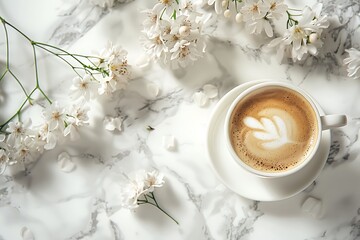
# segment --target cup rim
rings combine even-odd
[[[231,104],[226,114],[224,128],[226,145],[234,161],[250,173],[254,174],[260,177],[267,178],[284,177],[293,174],[297,172],[305,166],[312,160],[317,150],[318,150],[321,138],[321,130],[322,132],[321,121],[319,111],[313,99],[305,91],[294,85],[290,83],[273,81],[266,82],[260,83],[250,87],[241,93],[236,98]],[[311,106],[316,116],[317,126],[318,130],[317,133],[316,142],[311,151],[305,159],[289,170],[280,172],[265,172],[255,169],[243,162],[240,158],[236,153],[231,143],[229,131],[230,123],[230,118],[232,113],[240,100],[247,96],[256,90],[266,87],[283,87],[294,91],[301,95]]]

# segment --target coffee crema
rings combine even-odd
[[[295,91],[284,87],[276,86],[270,86],[258,89],[243,98],[235,107],[230,117],[229,132],[230,139],[232,146],[236,153],[243,162],[254,169],[264,172],[282,172],[290,169],[296,166],[308,157],[316,143],[319,129],[316,114],[311,105],[304,97]]]

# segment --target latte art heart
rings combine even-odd
[[[272,172],[280,172],[292,168],[307,158],[313,147],[313,143],[316,141],[318,130],[316,115],[310,103],[302,96],[298,93],[288,88],[277,86],[274,86],[263,89],[256,90],[242,99],[235,107],[231,115],[229,130],[231,144],[236,153],[243,162],[251,167],[261,171]]]
[[[293,142],[289,138],[287,129],[286,125],[284,121],[281,117],[277,116],[273,116],[272,118],[268,118],[264,117],[260,118],[260,121],[253,117],[245,117],[243,121],[246,126],[252,130],[252,135],[257,139],[264,142],[261,143],[264,148],[269,149],[273,149],[278,148],[285,144]]]

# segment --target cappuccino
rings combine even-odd
[[[264,172],[283,172],[291,169],[307,158],[312,151],[317,141],[319,129],[316,113],[310,103],[300,94],[295,91],[285,87],[279,86],[268,86],[254,91],[247,95],[238,102],[231,114],[228,130],[232,147],[240,159],[246,164],[254,169]]]

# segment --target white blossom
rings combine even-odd
[[[138,203],[138,199],[144,192],[144,183],[142,182],[132,180],[122,188],[120,194],[120,205],[125,208],[132,209],[139,207]]]
[[[270,23],[267,19],[263,18],[259,18],[261,19],[250,20],[246,22],[246,30],[251,34],[259,34],[264,31],[268,37],[273,37],[273,31],[272,27]]]
[[[141,39],[141,42],[144,47],[147,54],[154,60],[159,60],[173,68],[185,67],[202,57],[206,46],[204,36],[202,32],[202,27],[204,23],[201,14],[197,12],[194,4],[187,0],[185,1],[179,1],[179,5],[177,4],[176,14],[176,18],[166,17],[165,15],[160,18],[155,18],[154,8],[146,12],[151,15],[151,22],[148,18],[143,24],[144,28],[143,32],[144,34]],[[165,0],[161,2],[164,10]],[[156,21],[155,26],[153,21]],[[159,6],[159,2],[156,6]]]
[[[100,86],[98,90],[98,93],[101,95],[110,95],[117,90],[117,83],[115,78],[113,77],[105,77],[100,80]]]
[[[32,161],[32,154],[31,139],[28,137],[27,137],[23,139],[19,145],[17,145],[15,149],[16,149],[14,158],[18,160],[20,160],[24,162],[28,161]]]
[[[19,144],[26,135],[27,129],[31,123],[31,121],[30,120],[25,123],[21,122],[10,122],[6,130],[9,134],[7,138],[7,142],[10,144],[14,145]]]
[[[162,187],[164,183],[164,175],[156,170],[151,171],[139,170],[137,172],[130,174],[133,175],[129,178],[127,183],[121,188],[120,197],[119,196],[121,206],[129,209],[133,209],[139,207],[139,201],[144,201],[143,195],[154,191],[155,187],[156,188]]]
[[[73,84],[70,89],[71,91],[70,96],[74,99],[79,99],[81,100],[83,98],[88,101],[96,96],[96,91],[98,87],[98,84],[90,75],[86,74],[83,78],[79,77],[75,77],[73,80]]]
[[[156,170],[149,172],[147,172],[143,180],[144,182],[144,186],[146,190],[146,191],[150,192],[154,191],[154,188],[162,187],[164,183],[164,175]]]
[[[43,110],[43,116],[48,125],[49,130],[51,131],[57,129],[63,130],[64,128],[64,121],[66,116],[63,108],[60,107],[57,102],[54,102]]]
[[[309,7],[308,6],[304,8],[302,15],[298,22],[292,26],[286,31],[282,37],[276,38],[269,43],[267,47],[270,49],[276,49],[279,61],[281,61],[284,56],[291,58],[294,62],[303,60],[309,55],[318,55],[318,50],[323,44],[321,36],[323,29],[327,28],[329,24],[328,24],[326,16],[321,16],[318,14],[319,10],[319,5],[316,5],[316,12]]]
[[[288,7],[285,3],[284,5],[284,0],[264,0],[264,3],[269,10],[268,11],[268,15],[265,17],[269,18],[280,19],[284,14],[287,11]]]
[[[205,46],[198,43],[192,42],[186,40],[182,40],[178,42],[177,42],[174,47],[170,50],[171,54],[171,60],[175,60],[177,61],[173,61],[173,66],[176,70],[177,66],[184,67],[195,61],[201,57],[202,57],[204,50]]]
[[[158,3],[154,6],[157,8],[164,9],[165,13],[168,17],[170,17],[174,14],[174,10],[176,12],[179,7],[179,6],[176,0],[158,0]]]
[[[254,21],[258,19],[264,18],[269,9],[269,6],[268,6],[262,2],[262,0],[257,1],[255,0],[246,0],[244,5],[241,9],[240,11],[242,14],[242,20],[246,22],[251,20]]]
[[[355,79],[360,78],[360,51],[354,48],[351,48],[346,50],[346,51],[349,55],[348,57],[344,59],[344,64],[348,65],[347,66],[348,77],[354,78]]]

